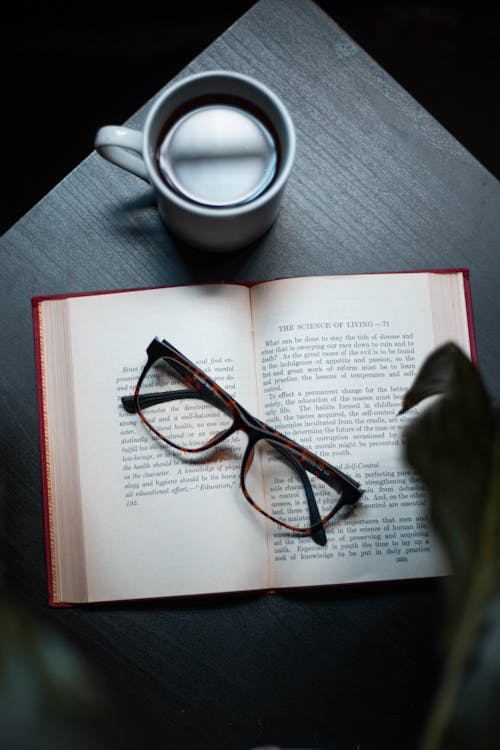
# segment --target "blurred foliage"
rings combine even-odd
[[[499,410],[490,402],[477,369],[458,347],[448,343],[438,349],[426,360],[403,401],[403,412],[429,396],[441,394],[406,430],[406,457],[421,477],[430,494],[432,522],[441,539],[451,565],[451,574],[447,582],[448,602],[443,640],[445,663],[442,681],[422,744],[422,750],[492,750],[500,747],[500,451]]]
[[[111,701],[104,686],[84,659],[51,627],[46,626],[17,604],[2,596],[0,600],[0,747],[5,750],[90,750],[137,747],[138,736]]]

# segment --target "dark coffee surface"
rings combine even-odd
[[[160,173],[168,186],[189,200],[208,206],[231,206],[249,202],[262,193],[268,186],[275,175],[277,163],[277,150],[273,136],[261,121],[244,109],[226,104],[211,104],[191,110],[183,116],[168,129],[157,150],[157,162]]]

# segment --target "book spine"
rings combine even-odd
[[[36,380],[38,407],[38,420],[41,466],[42,492],[45,547],[46,571],[48,594],[48,602],[50,607],[60,607],[69,606],[57,600],[57,596],[55,564],[55,553],[53,535],[53,524],[51,502],[51,489],[49,459],[49,449],[47,437],[47,418],[45,404],[45,382],[43,336],[41,325],[40,299],[32,299],[32,310],[35,356]]]

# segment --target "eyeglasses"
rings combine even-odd
[[[248,442],[241,461],[240,483],[244,496],[253,507],[272,521],[293,532],[309,536],[322,547],[327,541],[324,526],[342,507],[355,505],[363,493],[359,483],[297,443],[250,414],[247,410],[167,341],[155,338],[147,348],[147,362],[141,373],[133,396],[122,397],[123,407],[130,413],[137,413],[144,424],[161,440],[184,453],[199,453],[215,447],[238,431],[245,432]]]

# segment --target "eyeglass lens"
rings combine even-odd
[[[140,410],[148,424],[168,441],[180,448],[191,450],[203,447],[208,442],[231,426],[233,418],[209,402],[199,397],[199,392],[192,389],[185,380],[190,377],[189,371],[180,363],[171,364],[167,359],[163,358],[156,361],[150,368],[140,388],[138,401]],[[189,392],[192,397],[187,397]]]

